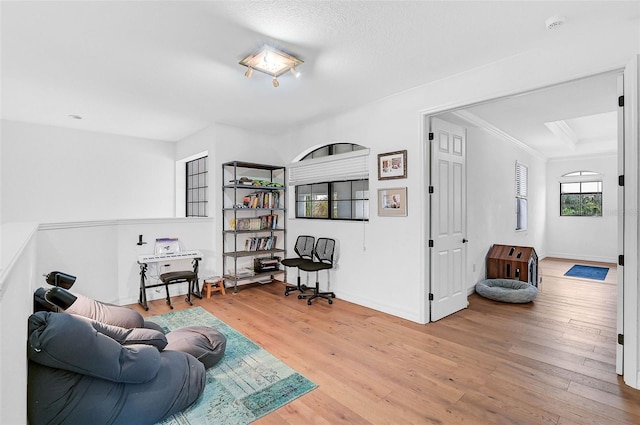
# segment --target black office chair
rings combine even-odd
[[[318,260],[311,262],[307,261],[302,263],[297,266],[299,270],[310,272],[316,272],[316,285],[312,294],[299,294],[297,298],[301,299],[306,298],[308,306],[312,304],[312,300],[316,298],[322,298],[327,299],[329,304],[333,303],[332,298],[336,298],[334,292],[320,292],[319,287],[319,270],[330,270],[333,266],[333,259],[335,244],[335,240],[327,238],[318,238],[314,251],[314,257]]]
[[[282,264],[287,267],[297,267],[304,262],[313,262],[313,254],[315,239],[313,236],[302,235],[297,238],[294,250],[299,257],[288,258],[281,261]],[[290,292],[298,290],[303,295],[308,287],[301,285],[300,269],[298,267],[297,286],[286,286],[284,295],[288,296]]]

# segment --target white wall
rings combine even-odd
[[[524,246],[533,246],[540,258],[545,257],[546,245],[545,239],[546,213],[546,161],[531,151],[479,128],[468,127],[467,136],[467,186],[468,268],[469,284],[473,285],[486,277],[486,255],[493,244]],[[516,231],[515,198],[515,161],[528,165],[528,231]]]
[[[618,247],[617,249],[618,189],[617,155],[602,155],[597,157],[556,160],[549,161],[547,169],[547,239],[548,255],[553,257],[574,259],[590,261],[617,262]],[[603,215],[599,217],[561,217],[559,213],[560,209],[559,179],[563,174],[583,170],[596,172],[602,175],[603,187]]]
[[[32,223],[1,225],[3,253],[0,276],[0,377],[0,424],[26,424],[27,368],[26,350],[27,319],[32,310],[33,290],[36,279],[36,239],[35,234],[38,224]]]
[[[37,272],[39,276],[56,270],[65,272],[78,277],[71,291],[105,302],[117,304],[128,304],[137,302],[139,294],[139,275],[140,269],[137,260],[139,255],[154,253],[154,243],[156,238],[177,237],[185,250],[198,250],[204,255],[200,265],[199,275],[201,279],[214,274],[214,265],[217,254],[215,248],[214,218],[173,218],[171,219],[139,219],[86,222],[75,222],[41,225],[37,237]],[[191,270],[191,260],[171,263],[171,268],[160,271],[154,266],[150,266],[147,275],[149,284],[159,283],[157,276],[162,272],[177,270]],[[147,299],[164,298],[166,292],[162,289],[147,289]],[[186,285],[171,285],[170,290],[171,295],[186,294]],[[137,245],[139,235],[143,235],[144,245]],[[38,286],[47,286],[41,277],[38,281]]]
[[[175,143],[172,143],[3,120],[1,129],[2,147],[1,169],[2,223],[23,221],[48,222],[126,218],[174,217]]]
[[[222,182],[222,169],[221,164],[235,160],[273,165],[286,165],[283,155],[281,138],[271,135],[257,133],[231,126],[217,124],[213,124],[201,131],[178,142],[176,149],[176,158],[183,158],[207,150],[209,154],[209,205],[210,216],[216,217],[215,229],[212,237],[216,254],[213,268],[218,276],[222,274],[222,241],[221,237],[223,220],[221,211],[222,205],[222,184],[227,182]]]
[[[466,72],[400,93],[334,117],[325,119],[290,130],[284,148],[290,161],[305,150],[336,141],[347,141],[371,148],[370,179],[371,218],[363,231],[363,224],[326,222],[297,219],[289,223],[288,246],[292,246],[297,234],[337,237],[341,251],[338,269],[330,272],[331,289],[344,299],[418,322],[429,320],[425,301],[427,284],[424,271],[419,266],[428,256],[425,234],[425,187],[426,159],[422,127],[423,116],[489,99],[496,98],[603,71],[586,65],[581,56],[568,58],[555,51],[536,51]],[[507,242],[536,247],[544,256],[544,216],[537,211],[535,216],[531,214],[529,232],[511,233],[511,225],[500,231],[504,238],[479,235],[473,256],[477,271],[469,275],[467,286],[471,287],[480,276],[481,253],[488,249],[489,238],[494,243]],[[408,216],[401,218],[378,217],[375,209],[378,188],[408,186]],[[377,181],[376,154],[401,149],[408,150],[408,178],[394,181]],[[544,186],[545,169],[537,160],[521,159],[533,168],[531,185]],[[515,160],[523,155],[512,151],[506,157],[510,182]],[[544,196],[536,200],[536,208],[546,208]],[[509,195],[504,202],[509,202],[508,211],[513,209],[513,196]],[[552,69],[541,65],[554,60],[558,65]],[[601,66],[613,58],[603,52]],[[496,159],[487,155],[487,165]],[[492,190],[488,186],[481,188],[482,193]],[[482,178],[482,168],[474,172]]]

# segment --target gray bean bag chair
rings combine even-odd
[[[43,287],[36,290],[35,296],[40,305],[45,307],[51,311],[63,311],[70,314],[74,314],[92,319],[100,322],[125,328],[149,328],[161,331],[163,329],[153,322],[147,321],[136,311],[126,307],[106,303],[95,300],[79,294],[73,294],[65,289],[56,287],[46,290]]]
[[[189,353],[201,362],[207,369],[218,363],[224,355],[226,348],[226,337],[215,329],[205,326],[189,326],[172,331],[166,334],[167,344],[165,350],[174,350]]]
[[[532,301],[537,297],[538,290],[535,286],[528,283],[517,280],[505,279],[488,279],[478,282],[475,287],[475,290],[479,295],[492,300],[508,303],[527,303]]]
[[[70,314],[40,311],[29,316],[27,411],[29,424],[153,424],[191,405],[203,393],[205,382],[205,366],[191,355],[180,351],[163,350],[167,339],[161,332],[147,329],[127,329],[105,324]]]
[[[73,294],[62,288],[53,288],[47,291],[41,288],[42,292],[40,296],[41,302],[45,302],[65,313],[76,315],[91,319],[105,325],[111,325],[123,328],[144,328],[163,332],[163,328],[151,321],[144,320],[141,314],[129,308],[100,302],[79,294]],[[181,351],[192,355],[202,362],[207,369],[217,364],[224,355],[226,348],[226,337],[214,328],[202,326],[191,326],[167,332],[164,349],[169,350]],[[149,336],[140,329],[136,329],[135,334],[142,334],[144,339]]]

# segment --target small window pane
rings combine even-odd
[[[363,220],[364,219],[369,220],[369,200],[356,200],[353,204],[352,218],[357,219]]]
[[[329,154],[329,147],[327,146],[320,148],[312,152],[312,158],[323,157],[328,156]]]
[[[333,154],[339,154],[353,151],[353,146],[355,145],[348,143],[338,143],[333,145]]]
[[[333,195],[332,199],[337,200],[347,200],[351,199],[351,182],[337,182],[332,184],[333,191]]]
[[[561,193],[580,193],[580,183],[561,183]]]
[[[328,218],[328,200],[315,200],[311,202],[311,217],[318,218]]]
[[[583,183],[582,184],[582,188],[581,192],[583,193],[587,193],[591,192],[592,193],[597,192],[601,192],[601,182],[585,182]]]
[[[352,213],[351,201],[335,201],[334,204],[332,213],[334,218],[348,219],[352,218],[351,211]]]
[[[516,211],[516,230],[527,230],[527,199],[521,198],[516,199],[517,204]]]
[[[353,193],[352,198],[355,199],[363,199],[368,198],[368,180],[364,181],[360,180],[361,181],[356,181],[352,182],[352,191]]]

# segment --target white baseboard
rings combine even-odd
[[[612,263],[617,264],[617,257],[607,257],[589,256],[579,255],[568,253],[552,252],[547,254],[544,258],[549,257],[563,259],[571,260],[586,261],[608,263]],[[542,259],[543,257],[539,258]]]

